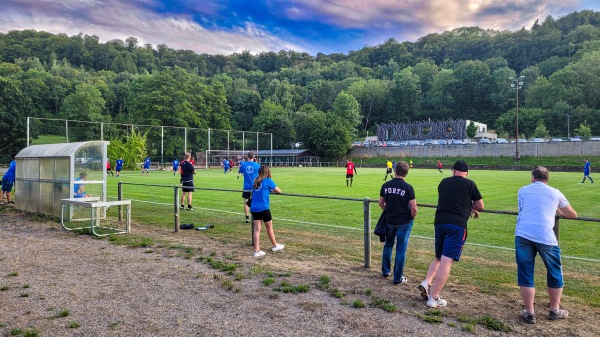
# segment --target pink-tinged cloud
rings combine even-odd
[[[0,32],[30,29],[72,35],[81,33],[98,36],[103,41],[118,39],[124,40],[130,37],[136,37],[140,44],[149,43],[153,45],[164,44],[175,49],[189,49],[198,53],[219,54],[228,54],[248,50],[253,53],[275,50],[289,50],[304,51],[300,46],[285,41],[273,35],[257,24],[250,22],[244,22],[228,29],[220,29],[207,20],[201,25],[184,13],[158,14],[148,8],[157,4],[151,0],[122,1],[118,0],[95,0],[79,1],[57,0],[2,0],[0,20]],[[201,7],[205,11],[217,10],[215,5]]]
[[[290,19],[300,21],[316,21],[325,22],[335,28],[368,30],[372,32],[378,29],[402,29],[402,27],[410,27],[410,34],[414,38],[433,32],[440,32],[466,26],[479,26],[483,28],[502,30],[516,30],[524,26],[528,28],[538,19],[542,21],[549,15],[565,14],[578,7],[581,0],[422,0],[267,0],[272,7],[279,7],[284,14]]]

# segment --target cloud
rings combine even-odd
[[[440,32],[464,26],[474,26],[502,30],[507,29],[514,30],[519,29],[523,26],[529,28],[537,18],[541,21],[548,15],[561,15],[567,13],[580,5],[581,0],[432,0],[425,1],[421,0],[268,0],[272,7],[278,7],[282,13],[292,20],[303,21],[317,20],[339,28],[369,30],[373,31],[382,30],[386,33],[391,31],[404,32],[403,27],[410,27],[410,37],[417,38],[432,32]]]
[[[280,49],[303,51],[300,46],[283,40],[273,35],[264,27],[249,21],[239,23],[229,28],[219,28],[210,20],[210,16],[205,16],[202,25],[195,21],[195,16],[212,13],[219,10],[215,3],[203,5],[199,2],[185,1],[178,10],[179,14],[157,13],[163,11],[164,4],[153,0],[84,0],[80,1],[58,0],[2,0],[2,15],[0,15],[0,31],[31,29],[56,33],[97,35],[102,42],[117,39],[124,40],[129,37],[136,37],[141,44],[149,43],[153,45],[164,44],[175,49],[189,49],[198,53],[219,54],[229,54],[246,50],[256,53]]]

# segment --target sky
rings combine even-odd
[[[247,50],[254,54],[268,51],[293,50],[312,54],[346,53],[368,46],[375,46],[393,38],[400,42],[412,41],[431,33],[439,33],[459,27],[476,26],[487,29],[507,30],[530,29],[537,18],[541,23],[549,14],[556,18],[585,9],[600,11],[600,1],[595,0],[222,0],[0,0],[0,33],[29,29],[57,34],[64,33],[70,36],[80,34],[98,36],[101,42],[136,37],[140,46],[148,43],[155,47],[162,43],[173,49],[186,49],[200,53],[229,55]]]

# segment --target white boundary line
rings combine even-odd
[[[362,228],[358,228],[342,226],[331,225],[312,222],[293,220],[289,219],[277,218],[273,218],[273,219],[286,222],[293,223],[313,225],[324,227],[343,229],[361,231],[365,230]],[[468,243],[470,245],[487,248],[509,251],[515,251],[514,248],[499,246],[489,245],[474,243]],[[562,255],[562,258],[577,260],[596,263],[600,263],[600,259],[595,259],[578,257],[574,256]],[[199,207],[198,209],[206,210],[230,214],[241,214],[241,212],[226,211],[215,209]],[[131,201],[161,205],[172,206],[172,203],[164,203],[131,199]],[[430,240],[434,240],[435,238],[416,235],[411,235],[411,237]],[[117,198],[115,197],[106,197],[109,198]]]

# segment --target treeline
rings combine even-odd
[[[468,27],[422,37],[415,42],[399,42],[393,39],[346,54],[312,55],[291,51],[267,52],[253,55],[246,51],[229,55],[198,54],[188,50],[174,50],[163,44],[139,46],[135,37],[101,43],[98,37],[81,34],[72,36],[27,30],[0,34],[0,151],[5,153],[24,147],[24,116],[119,122],[126,123],[274,132],[275,148],[289,148],[291,143],[300,141],[324,157],[339,157],[345,153],[354,137],[374,134],[378,123],[406,122],[414,120],[460,118],[484,122],[507,138],[514,131],[516,91],[510,87],[510,77],[525,76],[519,95],[519,129],[521,137],[566,136],[568,117],[572,134],[600,134],[600,12],[582,10],[557,19],[550,16],[529,28],[511,32]]]

